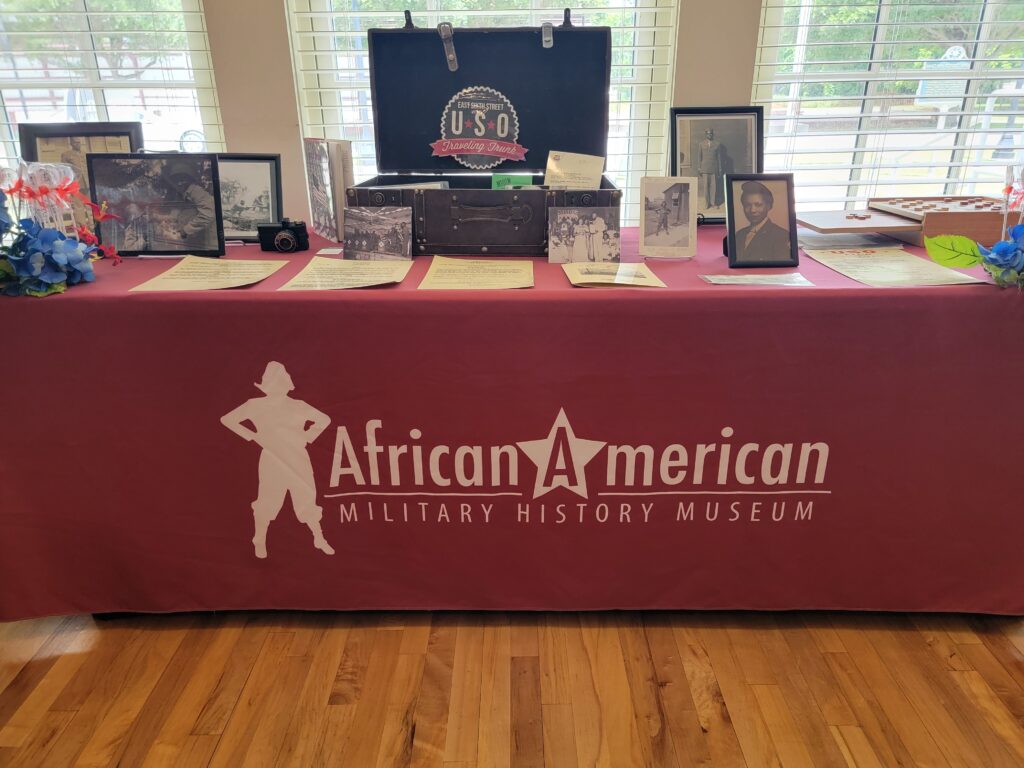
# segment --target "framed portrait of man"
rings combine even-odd
[[[730,174],[750,174],[763,172],[763,108],[759,106],[740,106],[736,107],[714,107],[672,108],[671,113],[671,157],[672,176],[697,177],[696,212],[701,223],[725,223],[725,175]]]
[[[730,267],[785,267],[798,265],[798,247],[792,174],[731,174],[726,177],[727,247]]]
[[[219,256],[224,254],[224,235],[217,156],[213,154],[185,153],[147,154],[90,154],[87,159],[92,198],[98,205],[106,201],[111,217],[99,223],[97,233],[101,243],[114,245],[122,256],[155,255],[176,255]]]
[[[81,122],[77,123],[23,123],[18,126],[21,157],[27,162],[59,163],[71,166],[83,194],[89,196],[89,183],[86,156],[90,153],[135,153],[143,148],[143,134],[141,122]],[[91,214],[79,199],[73,199],[71,203],[77,223],[92,229],[93,223]]]

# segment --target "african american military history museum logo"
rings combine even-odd
[[[513,435],[504,445],[440,444],[415,426],[371,419],[359,424],[331,424],[330,416],[291,395],[294,384],[282,363],[270,361],[256,387],[261,392],[222,417],[221,422],[236,435],[259,445],[257,498],[252,501],[255,531],[253,542],[256,557],[267,557],[266,534],[290,494],[295,515],[313,534],[313,546],[328,556],[335,554],[320,526],[325,514],[332,525],[465,524],[487,525],[502,518],[524,525],[642,525],[665,518],[681,525],[745,523],[771,525],[811,525],[818,506],[829,493],[826,483],[830,447],[824,442],[743,442],[733,426],[722,426],[712,442],[675,442],[662,445],[609,443],[596,434],[578,434],[565,407],[550,416],[546,432],[540,415],[536,434]],[[307,447],[318,439],[334,439],[329,472],[314,472]],[[329,478],[317,493],[316,476]]]
[[[433,151],[431,156],[451,157],[461,164],[473,170],[486,170],[495,167],[508,160],[517,161],[525,160],[527,149],[518,144],[519,122],[515,108],[507,97],[495,89],[479,86],[473,86],[460,91],[451,98],[443,111],[441,119],[441,139],[430,144]]]

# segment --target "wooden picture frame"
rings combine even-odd
[[[281,160],[280,154],[217,153],[222,213],[225,239],[247,242],[259,242],[257,224],[280,223],[284,216],[283,211]],[[255,165],[264,165],[266,175],[249,172]],[[264,193],[267,197],[265,202],[260,198]],[[252,185],[259,185],[257,190]]]
[[[168,255],[222,256],[225,248],[217,156],[213,153],[115,153],[111,154],[90,154],[87,158],[92,199],[97,204],[107,203],[109,213],[117,217],[98,222],[96,233],[101,243],[114,245],[122,256]]]
[[[798,267],[799,255],[795,207],[793,174],[731,174],[726,177],[727,247],[730,268],[761,267]]]
[[[764,119],[762,106],[737,106],[733,107],[676,107],[671,110],[670,126],[671,148],[671,177],[698,177],[696,205],[698,221],[703,224],[725,222],[724,178],[727,174],[763,173],[764,155]]]

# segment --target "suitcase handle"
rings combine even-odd
[[[518,224],[528,222],[532,219],[532,208],[526,205],[481,206],[454,205],[451,208],[451,218],[454,223],[464,223],[478,221],[482,221]]]

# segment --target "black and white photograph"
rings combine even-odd
[[[87,159],[92,200],[98,204],[107,203],[109,217],[98,224],[97,234],[101,243],[114,245],[121,255],[179,255],[218,256],[224,254],[224,244],[217,158],[212,154],[90,154]]]
[[[620,258],[620,213],[618,207],[551,207],[549,211],[549,263],[589,262],[618,262]]]
[[[311,222],[314,233],[333,241],[339,241],[338,222],[336,212],[329,149],[325,139],[305,138],[304,143],[305,160],[310,203]]]
[[[792,174],[744,174],[727,176],[728,255],[730,267],[781,267],[798,265],[798,251]]]
[[[411,250],[412,238],[412,209],[408,207],[384,206],[386,207],[346,207],[344,230],[344,243],[343,258],[358,260],[407,260],[412,258]]]
[[[226,239],[247,242],[258,242],[257,225],[280,221],[283,217],[281,183],[280,154],[217,154],[220,180],[221,202],[224,225],[224,235]]]
[[[694,177],[698,178],[696,213],[706,223],[723,223],[725,219],[725,192],[724,177],[729,174],[743,174],[760,173],[763,169],[763,108],[759,106],[737,107],[673,108],[671,120],[672,169],[673,176]]]
[[[694,256],[696,252],[696,201],[697,179],[692,177],[645,177],[641,180],[640,255],[645,257],[668,258],[685,258]]]

